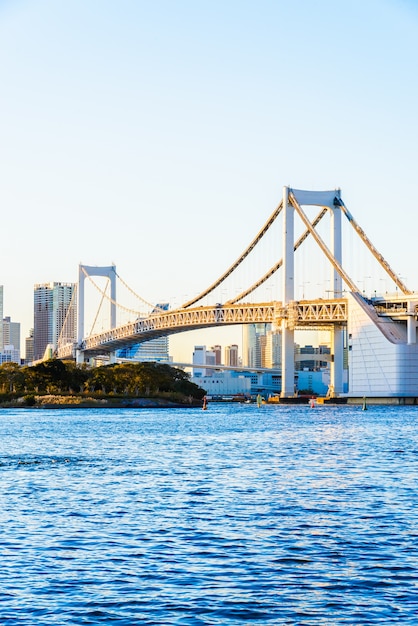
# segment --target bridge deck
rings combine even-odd
[[[216,326],[261,323],[271,323],[279,326],[284,319],[289,328],[329,328],[335,324],[345,324],[347,320],[347,299],[342,299],[319,300],[292,302],[285,306],[279,301],[255,304],[238,304],[206,306],[154,313],[147,317],[86,338],[80,348],[86,354],[104,354],[134,344],[150,340],[164,335],[168,335],[195,329],[208,328]],[[68,344],[58,349],[58,358],[72,358],[74,346]]]

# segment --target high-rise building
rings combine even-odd
[[[272,330],[272,325],[269,323],[258,323],[243,326],[243,365],[247,367],[254,367],[277,368],[281,368],[281,332]]]
[[[255,324],[248,324],[243,326],[243,365],[247,367],[263,367],[263,357],[265,350],[265,338],[267,333],[271,331],[271,323],[257,323]]]
[[[46,349],[49,346],[56,350],[60,338],[67,342],[76,341],[76,325],[77,321],[75,295],[76,285],[73,283],[52,282],[54,283],[38,284],[34,286],[34,360],[42,359]]]
[[[206,363],[206,345],[194,346],[193,357],[193,377],[200,377],[205,376],[207,370],[203,367]],[[195,367],[199,365],[201,367]]]
[[[34,358],[34,343],[33,339],[34,335],[34,330],[33,328],[29,330],[29,335],[25,340],[25,363],[28,364],[33,362]]]
[[[12,322],[10,317],[8,316],[3,319],[3,349],[13,347],[19,354],[19,360],[20,358],[20,323],[16,322]]]
[[[281,369],[281,362],[282,336],[280,332],[269,330],[265,337],[264,346],[264,351],[262,361],[262,366],[268,368]]]
[[[239,363],[238,358],[238,346],[237,344],[233,344],[229,346],[226,346],[225,351],[225,365],[230,366],[238,366]]]
[[[12,322],[10,316],[3,317],[3,345],[13,345],[15,349],[20,350],[20,322]]]
[[[216,365],[220,365],[222,362],[222,349],[220,345],[215,345],[211,347],[211,352],[213,352],[215,356],[215,363]]]

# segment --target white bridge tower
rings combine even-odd
[[[86,277],[91,276],[100,276],[107,277],[110,281],[110,329],[116,328],[116,265],[97,267],[99,266],[90,266],[79,264],[78,294],[78,314],[77,318],[78,322],[76,360],[78,364],[84,362],[84,354],[82,348],[82,344],[85,336],[84,319],[85,300],[84,283]],[[111,362],[116,357],[113,352],[110,356]]]

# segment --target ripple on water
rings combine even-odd
[[[203,417],[199,410],[61,411],[2,413],[0,424],[0,504],[2,572],[0,623],[5,625],[76,624],[202,624],[221,625],[266,623],[300,625],[415,623],[418,610],[418,572],[417,408],[372,407],[365,415],[355,407],[309,411],[304,407],[263,407],[213,404]]]

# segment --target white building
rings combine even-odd
[[[192,363],[193,361],[193,377],[200,378],[210,374],[210,370],[206,370],[206,368],[201,366],[208,364],[207,357],[207,350],[205,345],[198,345],[194,347],[193,356]]]
[[[2,351],[0,351],[0,364],[8,362],[12,362],[20,364],[20,350],[16,350],[12,345],[4,345]]]
[[[405,316],[409,317],[406,323],[394,321],[388,317],[378,316],[374,308],[352,294],[348,294],[348,360],[349,374],[348,397],[418,397],[418,349],[416,323],[413,311],[417,302],[417,294],[399,297],[401,311],[405,308]]]
[[[10,316],[3,317],[3,346],[11,345],[20,352],[20,322],[12,322]]]
[[[220,372],[216,371],[215,373],[209,376],[193,376],[191,379],[192,382],[198,385],[206,391],[209,396],[219,396],[223,397],[228,396],[243,395],[248,396],[251,392],[251,378],[235,373],[237,372],[226,371]]]

